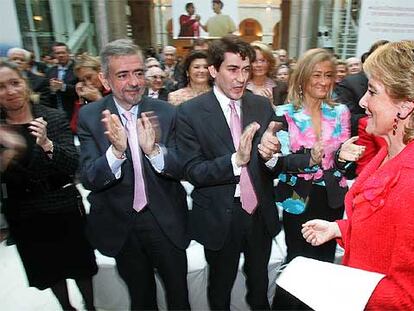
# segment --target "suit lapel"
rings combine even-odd
[[[235,150],[231,134],[230,129],[227,122],[223,112],[217,99],[211,90],[205,100],[202,104],[203,108],[201,119],[209,128],[214,129],[211,134],[215,134],[220,140],[231,152],[235,152]]]
[[[254,104],[250,101],[248,99],[246,95],[245,94],[242,98],[241,106],[242,116],[242,128],[245,129],[247,125],[248,125],[256,119],[255,117],[255,113]]]

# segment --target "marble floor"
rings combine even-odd
[[[0,311],[54,311],[61,310],[59,303],[55,298],[50,289],[41,291],[35,288],[30,288],[28,285],[25,272],[15,246],[6,246],[5,241],[0,244]],[[78,310],[84,310],[80,293],[73,280],[68,280],[71,304]]]

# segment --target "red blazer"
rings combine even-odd
[[[363,169],[371,160],[378,152],[383,146],[387,146],[385,140],[381,137],[375,136],[366,132],[367,121],[368,117],[363,117],[358,120],[358,134],[359,138],[356,142],[356,144],[365,146],[366,148],[364,153],[358,161],[356,162],[357,166],[355,171],[357,176],[361,173]]]
[[[366,307],[370,310],[414,310],[414,185],[414,142],[410,142],[398,156],[380,166],[387,154],[387,148],[383,147],[361,173],[347,194],[345,200],[346,213],[349,219],[337,221],[343,238],[339,241],[345,249],[343,264],[348,266],[381,273],[387,275],[379,283],[375,289]]]

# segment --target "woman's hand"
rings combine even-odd
[[[52,141],[48,138],[47,133],[47,122],[42,118],[44,117],[39,117],[30,122],[30,126],[28,127],[31,132],[30,132],[35,138],[36,136],[36,144],[40,146],[45,152],[52,151],[53,147],[53,145]]]
[[[309,162],[309,166],[319,165],[322,161],[323,156],[324,154],[324,150],[322,141],[317,141],[312,148],[310,154],[311,152],[311,157]]]
[[[91,102],[96,101],[102,98],[102,95],[100,91],[96,88],[92,86],[88,86],[82,82],[78,82],[75,87],[77,95],[81,98],[83,98]]]
[[[350,138],[343,143],[340,148],[339,154],[339,158],[338,160],[342,162],[351,161],[358,161],[365,151],[365,146],[357,145],[353,143],[358,140],[359,136],[355,136]]]
[[[0,126],[0,144],[3,148],[0,154],[0,172],[5,171],[12,160],[16,158],[22,154],[26,148],[26,143],[23,137],[14,131],[4,126]]]
[[[313,246],[318,246],[322,244],[335,238],[341,237],[341,233],[338,226],[336,222],[330,222],[323,220],[318,219],[314,219],[309,221],[302,225],[302,229],[301,231],[303,236],[305,240]]]
[[[263,96],[268,98],[271,104],[273,105],[273,94],[272,89],[266,88],[265,88],[261,90],[259,95]]]

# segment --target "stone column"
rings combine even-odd
[[[127,0],[108,0],[107,3],[108,30],[109,34],[109,42],[114,40],[123,38],[127,38],[127,20],[128,18],[126,14],[126,10]]]

